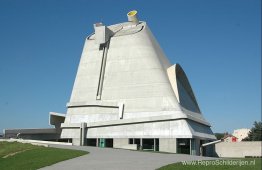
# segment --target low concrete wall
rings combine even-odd
[[[113,141],[113,147],[115,148],[124,149],[137,150],[137,144],[128,144],[128,138],[115,138]]]
[[[222,157],[242,157],[242,158],[246,156],[262,156],[262,153],[261,148],[262,142],[252,141],[252,142],[247,141],[243,142],[223,142],[215,144],[215,151],[217,155],[217,156]]]
[[[62,145],[67,145],[72,146],[72,143],[58,142],[47,141],[35,140],[31,140],[15,139],[1,139],[0,141],[13,142],[28,143],[36,145],[40,145],[47,146],[51,144]]]
[[[115,147],[113,148],[126,149],[133,150],[137,150],[137,144],[126,144],[128,145],[117,146],[119,147]]]
[[[177,149],[176,142],[176,138],[170,138],[172,139],[164,138],[160,138],[159,141],[159,151],[164,152],[168,152],[175,153],[177,152],[176,147]]]
[[[73,138],[72,140],[72,144],[75,146],[80,146],[80,138]]]
[[[115,138],[113,141],[113,147],[116,148],[124,148],[122,146],[128,145],[128,138]]]

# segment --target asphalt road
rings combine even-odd
[[[42,170],[153,170],[163,166],[169,164],[177,162],[195,160],[203,160],[216,159],[214,158],[197,156],[181,154],[170,154],[158,153],[144,152],[125,150],[121,149],[103,148],[92,147],[82,146],[71,146],[51,145],[51,147],[64,148],[74,149],[79,150],[85,150],[89,152],[89,154],[79,157],[58,163],[41,169]]]

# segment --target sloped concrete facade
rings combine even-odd
[[[190,142],[190,154],[198,154],[199,150],[200,140],[203,142],[216,139],[210,128],[210,124],[205,120],[201,113],[194,94],[189,82],[181,66],[177,64],[173,65],[169,62],[150,30],[146,22],[139,21],[130,19],[131,21],[109,26],[105,26],[100,23],[94,25],[95,33],[87,37],[84,46],[74,85],[69,103],[65,121],[62,125],[62,138],[72,138],[75,145],[85,145],[88,139],[96,140],[97,144],[103,139],[108,139],[113,140],[113,145],[120,147],[131,144],[122,142],[125,141],[140,140],[139,146],[143,149],[143,139],[152,139],[154,142],[154,146],[158,145],[159,150],[165,151],[176,152],[177,144],[177,139],[188,139]]]

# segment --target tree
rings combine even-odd
[[[224,132],[226,133],[214,133],[215,137],[216,135],[217,140],[219,140],[223,138],[224,137],[226,136],[224,135],[228,135],[228,132]]]
[[[255,121],[253,125],[253,126],[248,134],[248,137],[242,140],[245,141],[262,141],[262,124],[261,120],[260,122]]]

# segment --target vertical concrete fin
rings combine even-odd
[[[175,65],[172,66],[167,69],[167,71],[168,77],[171,85],[176,97],[178,102],[180,102],[178,91],[176,79],[175,66]]]
[[[118,103],[119,109],[119,119],[123,119],[124,107],[124,103],[120,102]]]
[[[167,69],[167,72],[170,83],[178,101],[180,104],[182,106],[188,110],[199,113],[201,113],[196,99],[193,91],[186,75],[182,68],[179,64],[175,64]]]
[[[96,44],[103,44],[107,42],[110,38],[111,34],[112,36],[112,31],[105,26],[101,23],[96,23],[95,25],[94,23],[95,36],[95,40]]]
[[[83,122],[82,121],[80,128],[80,146],[84,146],[85,144],[86,132],[86,128],[87,124]]]
[[[99,79],[99,81],[98,86],[96,99],[99,100],[101,100],[102,92],[104,78],[105,72],[106,62],[108,49],[109,45],[109,40],[105,45],[104,47],[103,45],[103,53],[100,72]]]

